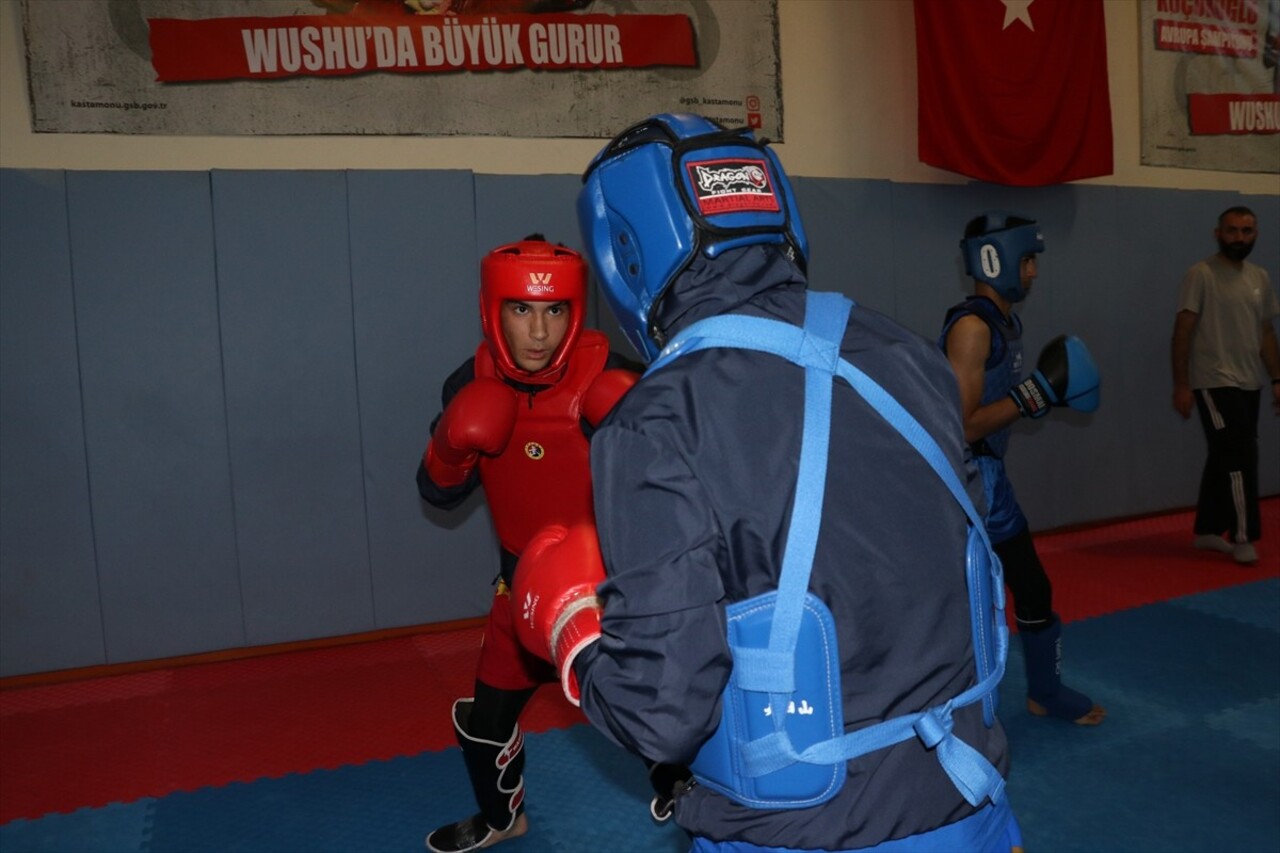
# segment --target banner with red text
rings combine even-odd
[[[1141,0],[1142,165],[1280,174],[1280,0]]]
[[[659,112],[694,111],[734,126],[750,125],[774,141],[783,139],[776,0],[410,0],[24,0],[26,44],[34,131],[41,132],[97,132],[180,135],[361,134],[608,138],[632,121]]]

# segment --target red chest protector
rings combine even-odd
[[[515,428],[505,451],[498,457],[481,456],[479,464],[480,477],[501,546],[518,556],[534,533],[551,523],[566,524],[593,516],[588,444],[580,425],[581,402],[588,388],[604,368],[610,351],[607,336],[595,330],[583,330],[560,381],[532,395],[521,394]],[[500,379],[486,344],[482,343],[475,354],[475,375]]]

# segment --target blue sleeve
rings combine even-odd
[[[675,763],[688,762],[719,723],[719,699],[732,667],[720,603],[724,596],[717,558],[724,552],[717,523],[697,480],[674,449],[640,433],[610,423],[595,435],[591,448],[596,517],[608,579],[601,587],[603,637],[580,657],[575,668],[581,685],[582,708],[593,724],[622,746],[651,760]]]

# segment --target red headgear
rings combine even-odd
[[[480,312],[483,332],[496,366],[504,376],[520,382],[558,381],[581,332],[586,305],[587,267],[580,254],[566,247],[535,239],[528,239],[495,248],[481,262]],[[534,373],[522,370],[514,361],[502,329],[501,314],[503,303],[508,300],[531,302],[566,302],[569,306],[569,324],[563,339],[545,367]]]

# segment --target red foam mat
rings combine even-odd
[[[454,697],[469,695],[482,631],[474,628],[226,662],[182,667],[47,686],[0,691],[0,822],[218,785],[445,749],[454,745],[449,712]],[[1189,512],[1036,537],[1038,549],[1054,584],[1056,608],[1066,622],[1280,574],[1280,543],[1273,540],[1261,544],[1262,562],[1251,568],[1239,567],[1227,555],[1193,550]],[[521,722],[529,732],[582,723],[581,713],[566,702],[554,684],[537,693]],[[1280,531],[1280,498],[1263,501],[1265,529]]]
[[[411,636],[353,645],[0,692],[0,822],[215,785],[446,749],[454,744],[449,712],[454,697],[470,695],[480,641],[480,628]],[[537,692],[521,721],[527,731],[541,731],[585,721],[552,684]]]
[[[1089,618],[1187,595],[1280,575],[1280,497],[1261,501],[1262,527],[1272,538],[1258,544],[1259,561],[1251,566],[1236,564],[1228,554],[1193,549],[1192,512],[1184,512],[1108,524],[1070,532],[1041,534],[1035,537],[1037,550],[1053,585],[1054,606],[1065,622]]]

